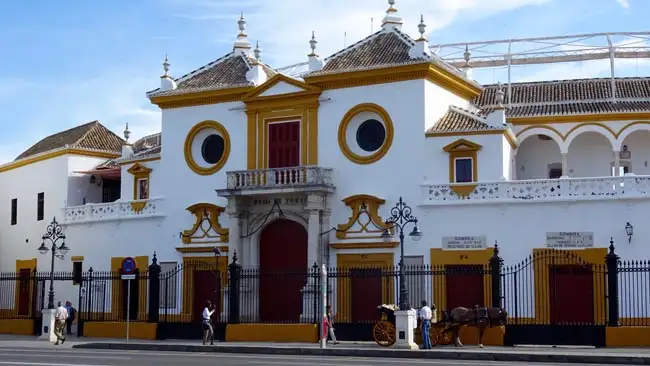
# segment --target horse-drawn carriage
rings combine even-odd
[[[373,338],[378,345],[386,347],[392,346],[396,341],[395,311],[400,309],[395,305],[382,304],[376,308],[380,314],[380,319],[373,328]],[[432,322],[430,329],[430,337],[432,345],[440,344],[443,345],[448,345],[452,343],[452,338],[450,332],[451,328],[446,328],[444,322]],[[418,324],[418,330],[421,329],[419,322]],[[419,333],[416,329],[416,334]]]

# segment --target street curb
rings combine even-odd
[[[436,351],[430,352],[422,351],[367,349],[331,348],[324,349],[316,348],[296,348],[253,346],[236,346],[220,345],[213,347],[209,347],[198,345],[191,345],[120,343],[87,343],[74,345],[73,348],[80,349],[113,350],[135,350],[146,351],[220,353],[243,354],[293,355],[312,356],[330,356],[353,357],[382,358],[434,359],[485,361],[555,363],[639,365],[650,365],[650,356],[596,355],[558,354],[506,352],[491,352],[487,350],[476,352],[450,351]]]

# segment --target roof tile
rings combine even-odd
[[[491,126],[487,124],[484,117],[470,111],[454,106],[450,106],[446,113],[437,121],[435,125],[430,128],[427,132],[447,132],[474,131],[498,129],[498,128]]]

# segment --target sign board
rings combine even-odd
[[[593,236],[593,232],[546,232],[546,245],[548,248],[563,249],[590,248],[594,247]]]
[[[132,274],[136,271],[137,265],[135,261],[132,257],[127,257],[123,259],[121,264],[122,274],[126,274],[127,275]]]
[[[460,236],[442,237],[442,248],[446,250],[452,250],[483,249],[487,249],[487,238],[484,234],[483,236]]]
[[[136,279],[136,275],[134,274],[122,274],[121,277],[122,280],[134,280]]]

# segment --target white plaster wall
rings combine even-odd
[[[139,164],[152,170],[149,183],[149,194],[150,198],[157,198],[165,196],[165,186],[161,178],[162,174],[160,170],[161,160],[156,160],[152,161],[140,162]],[[121,179],[120,183],[121,187],[121,201],[130,201],[134,199],[134,176],[127,171],[136,163],[129,164],[121,165]]]
[[[511,146],[508,142],[505,136],[502,136],[501,141],[502,151],[502,165],[503,171],[502,178],[506,180],[512,179],[511,175],[513,151]]]
[[[517,153],[515,166],[516,172],[516,177],[518,180],[539,179],[548,179],[548,165],[555,163],[562,164],[562,158],[559,147],[554,140],[540,140],[537,135],[533,135],[520,142]]]
[[[37,250],[46,227],[55,216],[61,221],[61,209],[64,205],[67,198],[68,170],[68,156],[61,156],[45,160],[0,173],[0,241],[2,245],[2,254],[0,258],[0,271],[15,271],[15,260],[20,259],[29,259],[41,256]],[[37,194],[43,191],[45,195],[44,208],[44,220],[37,222]],[[17,225],[11,225],[11,201],[14,197],[18,199],[18,210]],[[39,257],[39,264],[43,259]]]
[[[76,172],[92,170],[97,166],[105,162],[108,159],[102,158],[88,157],[84,156],[70,155],[68,162],[68,194],[66,206],[75,206],[82,205],[85,199],[85,203],[99,203],[102,199],[102,191],[101,180],[98,176],[95,184],[90,184],[90,176],[86,174],[81,174]]]
[[[424,81],[425,120],[424,127],[425,131],[432,127],[448,110],[450,105],[453,105],[465,109],[469,109],[470,103],[466,100],[453,93],[450,92],[434,83],[428,81]],[[420,99],[423,97],[419,96],[416,98]]]
[[[478,181],[499,181],[503,175],[504,169],[504,149],[503,144],[508,144],[501,135],[468,135],[466,136],[450,136],[430,137],[426,138],[426,155],[421,170],[423,172],[425,181],[436,183],[445,183],[449,182],[449,154],[443,150],[443,147],[461,138],[478,144],[482,146],[477,155],[478,161]]]
[[[637,131],[634,132],[624,139],[623,144],[628,146],[628,150],[631,151],[630,170],[629,172],[639,175],[650,175],[650,131]]]
[[[293,93],[303,91],[303,89],[289,84],[284,82],[279,82],[271,88],[260,94],[260,96],[268,96],[284,94]]]
[[[611,176],[611,168],[614,160],[613,147],[606,138],[596,132],[585,132],[574,139],[568,148],[568,156],[567,161],[568,171],[568,175],[572,177],[602,177]]]

